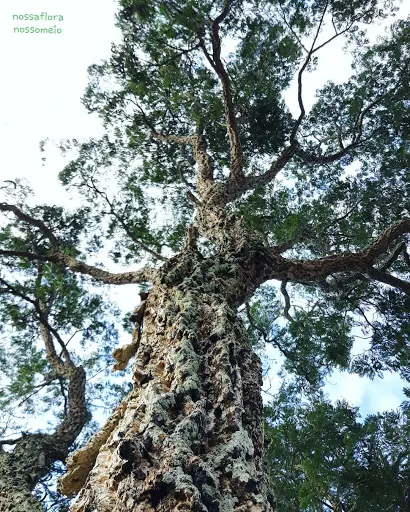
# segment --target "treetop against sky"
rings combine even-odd
[[[3,219],[1,239],[1,312],[7,326],[15,330],[6,350],[17,360],[16,369],[5,370],[10,383],[5,402],[24,399],[51,364],[65,381],[84,380],[75,370],[82,360],[81,346],[92,341],[94,331],[104,342],[83,364],[87,371],[103,372],[117,337],[118,313],[88,287],[96,284],[152,286],[154,298],[162,288],[194,287],[192,293],[220,294],[239,315],[255,347],[266,341],[283,356],[283,369],[305,389],[318,389],[335,368],[372,378],[394,371],[408,381],[408,233],[410,229],[408,166],[410,24],[400,18],[381,39],[369,41],[366,28],[396,12],[392,2],[283,1],[277,2],[209,1],[183,2],[122,0],[117,19],[122,38],[112,45],[110,57],[89,67],[89,82],[82,100],[89,112],[98,113],[104,128],[95,138],[63,140],[61,150],[69,159],[59,173],[60,182],[77,200],[72,209],[46,205],[33,207],[21,182],[4,183],[5,199],[0,204]],[[343,81],[327,81],[320,77],[314,101],[309,101],[309,77],[320,64],[320,54],[343,40],[354,66]],[[360,354],[351,352],[358,329],[369,342]],[[78,335],[73,355],[64,348],[77,330]],[[26,332],[39,324],[37,336],[27,341]],[[58,393],[50,373],[50,393]],[[296,95],[292,105],[285,103],[292,91]],[[27,400],[27,410],[34,410],[34,401]],[[46,384],[41,399],[49,400]],[[267,285],[272,279],[281,283],[275,287]],[[14,348],[24,346],[24,357]],[[128,310],[135,299],[127,299]]]

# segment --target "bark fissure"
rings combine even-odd
[[[236,281],[236,293],[219,276],[218,262],[206,270],[203,262],[196,261],[192,252],[185,262],[181,259],[181,272],[164,272],[161,283],[153,286],[144,316],[144,328],[133,368],[135,392],[121,413],[121,417],[98,452],[85,482],[72,508],[76,512],[89,510],[108,511],[167,511],[171,510],[258,511],[273,510],[266,500],[267,484],[264,474],[261,387],[261,364],[259,358],[254,354],[236,313],[232,298],[245,290],[248,283],[243,283],[238,270],[230,285]],[[81,457],[73,455],[61,488],[67,495],[77,492],[80,486],[73,476],[82,469]],[[191,263],[191,272],[186,273],[189,259]],[[207,282],[207,291],[202,287]]]

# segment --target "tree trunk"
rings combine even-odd
[[[68,383],[68,413],[52,434],[24,434],[18,439],[13,442],[14,446],[12,452],[6,452],[0,444],[0,512],[36,512],[44,511],[44,507],[34,498],[33,491],[40,480],[50,472],[53,464],[57,461],[65,461],[70,447],[81,431],[88,418],[88,413],[85,400],[85,390],[86,374],[82,366],[76,367],[72,365],[66,371]]]
[[[235,511],[273,511],[273,497],[269,495],[263,459],[264,450],[262,404],[260,389],[262,380],[260,359],[253,351],[236,311],[247,285],[237,272],[231,279],[227,263],[200,259],[193,255],[184,260],[179,263],[174,259],[150,292],[145,312],[142,335],[133,370],[134,389],[114,413],[105,427],[67,462],[68,472],[59,484],[63,493],[69,495],[80,491],[71,512],[180,511],[226,512]]]
[[[57,457],[55,454],[55,448],[50,442],[50,436],[39,434],[32,434],[20,439],[11,453],[5,452],[1,447],[0,452],[0,512],[40,512],[45,510],[31,492],[39,480],[48,473],[51,464]]]

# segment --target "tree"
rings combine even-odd
[[[261,390],[261,362],[255,350],[255,341],[272,342],[287,359],[286,368],[297,373],[301,385],[316,389],[334,366],[369,375],[395,369],[408,378],[408,326],[401,318],[408,313],[408,257],[406,242],[410,227],[408,214],[409,22],[401,20],[392,26],[391,33],[371,47],[364,28],[394,11],[393,2],[319,0],[245,1],[239,0],[155,1],[121,0],[117,23],[123,34],[122,44],[113,45],[111,60],[90,67],[90,84],[84,96],[85,106],[102,117],[107,133],[99,140],[64,142],[62,150],[76,154],[60,174],[62,183],[83,198],[86,208],[78,215],[78,234],[73,239],[64,234],[72,226],[68,214],[30,209],[24,201],[0,203],[0,209],[9,219],[1,240],[5,293],[14,297],[27,285],[18,278],[45,266],[63,280],[89,279],[107,285],[139,284],[148,292],[143,317],[136,325],[130,345],[114,353],[122,368],[135,353],[131,389],[102,428],[69,458],[59,489],[67,496],[78,495],[71,511],[183,510],[270,511],[276,506],[266,474]],[[343,84],[326,83],[309,113],[304,105],[303,84],[307,72],[314,67],[321,48],[343,36],[354,58],[354,74]],[[115,274],[90,261],[90,252],[102,248],[102,239],[109,243],[111,259],[127,268]],[[351,359],[352,327],[360,321],[371,336],[369,351]],[[45,335],[59,343],[58,333],[41,311],[43,284],[40,280],[39,295],[30,300]],[[297,73],[299,116],[293,118],[280,95]],[[40,477],[40,473],[29,482],[21,482],[15,491],[7,480],[0,492],[5,503],[18,500],[22,487],[26,497]],[[36,236],[35,247],[14,236],[17,228]],[[50,461],[61,460],[68,449],[68,439],[63,452],[53,455],[43,448]],[[302,296],[306,309],[291,306],[295,294]],[[70,403],[63,419],[72,425]],[[286,325],[278,324],[279,302]],[[87,248],[83,241],[95,235],[95,243]],[[265,284],[272,280],[280,281],[280,289]],[[325,39],[324,26],[331,27],[332,33]],[[41,476],[51,467],[43,463]],[[76,312],[75,302],[67,319]]]
[[[270,440],[268,454],[271,476],[275,484],[279,511],[334,511],[338,512],[365,511],[407,511],[409,506],[409,411],[407,403],[400,410],[370,415],[363,422],[359,422],[357,409],[351,407],[345,402],[339,402],[334,406],[318,395],[308,402],[300,400],[300,395],[291,388],[283,388],[266,412],[268,419],[266,433]]]
[[[102,294],[86,292],[82,276],[67,273],[60,265],[47,261],[48,245],[41,230],[34,230],[17,219],[9,222],[1,234],[2,244],[7,245],[9,251],[31,251],[36,256],[32,263],[18,259],[3,261],[0,283],[1,304],[0,311],[2,340],[0,358],[2,381],[0,391],[2,438],[0,445],[0,510],[44,510],[31,492],[35,486],[38,499],[47,500],[50,510],[65,510],[68,502],[56,494],[48,485],[50,471],[61,474],[59,463],[64,462],[69,452],[79,441],[78,436],[90,419],[90,403],[97,393],[101,394],[101,383],[94,384],[87,378],[97,374],[112,361],[108,353],[117,341],[117,332],[109,317],[119,314],[105,302]],[[38,207],[26,210],[31,218],[39,215],[64,245],[77,247],[87,218],[84,208],[71,215],[56,207]],[[49,418],[51,433],[24,431],[21,415],[43,417],[42,426],[47,412],[54,408],[56,418]],[[104,391],[114,395],[109,402],[121,396],[121,386],[111,386]],[[6,187],[9,198],[14,195],[12,188]],[[88,430],[93,432],[96,424],[88,424]],[[69,345],[77,343],[76,351]],[[7,450],[7,446],[14,447],[13,451]]]

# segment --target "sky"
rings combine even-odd
[[[58,183],[57,175],[67,162],[51,144],[45,154],[39,151],[39,141],[49,138],[52,142],[67,138],[85,139],[92,136],[97,137],[103,133],[100,122],[96,116],[88,114],[80,101],[87,84],[87,66],[109,57],[111,42],[119,39],[119,33],[114,24],[115,2],[111,0],[12,0],[0,2],[0,66],[3,78],[0,84],[0,147],[2,159],[0,179],[26,178],[36,193],[32,203],[52,203],[70,205],[70,197]],[[360,406],[362,414],[398,407],[403,398],[401,381],[397,376],[387,374],[383,380],[377,379],[372,382],[367,379],[335,372],[329,380],[326,389],[331,399],[346,398],[351,404]],[[305,107],[309,108],[314,100],[314,91],[330,78],[337,83],[346,80],[350,73],[349,57],[341,51],[341,44],[334,42],[320,53],[319,66],[314,75],[307,75],[304,84]],[[135,301],[136,288],[130,285],[113,292],[113,298],[123,310],[130,310]],[[37,34],[15,33],[14,27],[36,26],[52,26],[63,31],[58,34]],[[50,22],[14,21],[12,15],[29,14],[42,14],[63,16]],[[296,88],[294,83],[285,96],[292,110],[297,115]],[[403,5],[400,15],[406,15],[410,10],[410,5]],[[377,26],[372,32],[373,39],[383,29]]]
[[[114,25],[115,2],[111,0],[15,0],[0,2],[0,46],[3,50],[0,54],[0,67],[3,77],[0,87],[0,143],[2,158],[1,178],[5,179],[19,176],[29,178],[36,193],[36,202],[49,202],[53,197],[62,202],[64,194],[62,187],[58,185],[57,176],[65,162],[56,151],[47,152],[47,159],[44,166],[41,158],[45,155],[39,151],[39,142],[47,137],[56,141],[65,138],[87,138],[101,133],[101,125],[97,118],[88,114],[80,101],[86,87],[88,66],[110,56],[111,41],[118,39],[118,31]],[[47,22],[13,21],[13,14],[41,14],[41,12],[62,15],[64,19],[58,22]],[[14,27],[37,26],[55,26],[63,31],[59,34],[38,34],[14,33]]]

